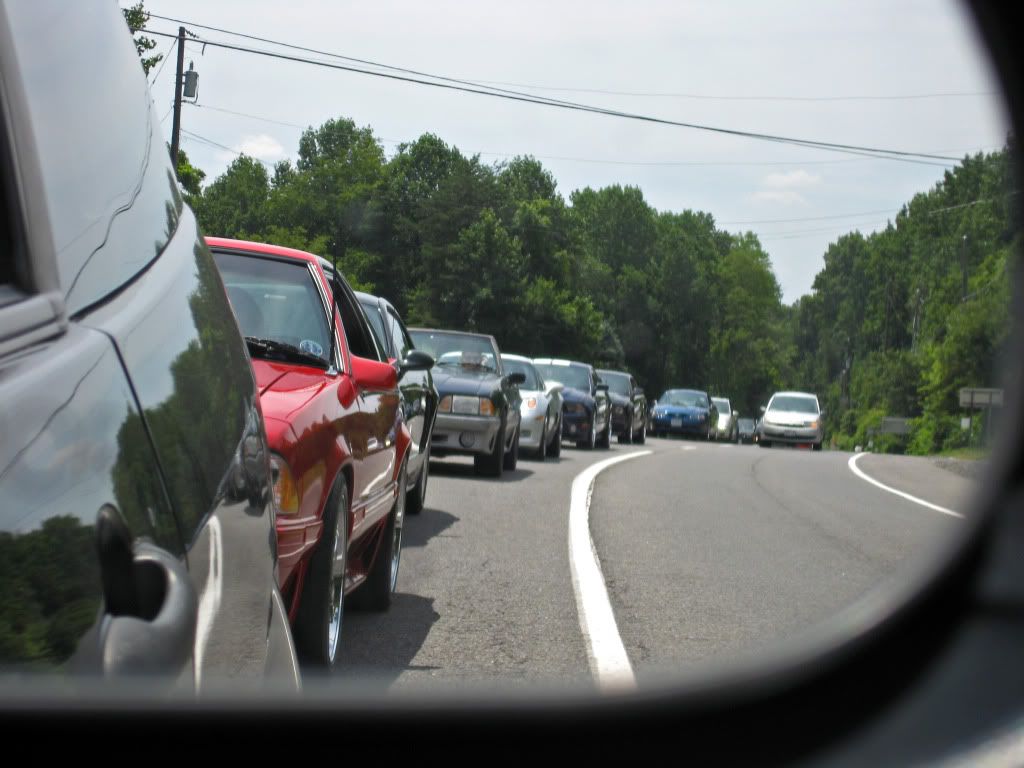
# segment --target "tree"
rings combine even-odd
[[[144,30],[150,17],[149,13],[145,11],[143,0],[139,0],[134,6],[122,9],[123,16],[133,37],[137,52],[141,60],[143,70],[147,75],[152,68],[163,59],[163,55],[145,56],[145,52],[152,50],[157,46],[156,40],[141,34],[136,34]]]

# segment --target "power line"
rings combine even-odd
[[[405,76],[368,70],[216,41],[202,40],[204,44],[215,47],[328,68],[438,88],[534,104],[604,115],[751,139],[844,153],[886,158],[893,160],[934,165],[947,165],[943,163],[932,163],[918,158],[959,162],[957,158],[900,150],[894,150],[804,139],[691,123],[555,100],[550,100],[512,92],[495,92],[446,83],[432,82]],[[155,35],[172,36],[168,33],[152,31]]]
[[[515,152],[474,150],[467,153],[489,156],[508,157],[517,157],[527,154],[538,159],[586,163],[643,167],[736,166],[776,166],[841,164],[863,162],[861,158],[821,160],[757,161],[707,161],[665,160],[645,161],[600,159]],[[259,115],[222,108],[200,103],[188,102],[189,105],[231,115],[288,127],[303,129],[311,127]],[[378,137],[380,141],[393,144],[410,144],[414,140],[402,140],[383,137]],[[871,156],[863,159],[886,159]]]
[[[175,47],[177,43],[177,38],[175,38],[162,58],[159,66],[150,84],[151,86],[155,85],[163,68]]]
[[[809,96],[781,96],[718,95],[671,92],[642,92],[573,87],[559,87],[490,80],[476,80],[481,84],[503,85],[533,90],[563,92],[589,93],[633,97],[671,98],[695,100],[792,102],[827,102],[889,100],[913,100],[955,97],[970,97],[1000,95],[997,92],[988,91],[974,92],[948,92],[913,94],[881,95]]]
[[[857,218],[877,214],[890,213],[897,209],[889,209],[878,210],[847,214],[841,214],[816,217],[785,219],[734,221],[718,222],[721,226],[755,224],[784,223],[791,223],[849,218]]]
[[[236,37],[270,44],[286,48],[330,57],[399,72],[473,86],[488,85],[502,85],[534,90],[590,93],[612,95],[649,97],[667,97],[703,100],[774,101],[843,101],[924,99],[948,97],[959,97],[989,95],[998,95],[998,92],[956,92],[892,95],[812,96],[748,96],[620,91],[590,88],[544,86],[500,81],[453,78],[316,49],[222,28],[155,14],[148,14],[153,18],[231,35]]]
[[[228,152],[240,157],[249,157],[263,164],[272,170],[274,169],[274,164],[257,157],[242,152],[194,133],[182,128],[180,133],[190,139]]]

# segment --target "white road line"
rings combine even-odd
[[[849,460],[848,465],[852,472],[862,479],[886,491],[894,494],[915,503],[947,515],[963,519],[964,515],[960,513],[931,503],[885,485],[869,476],[865,473],[857,466],[856,461],[865,454],[864,452],[853,455]]]
[[[598,558],[589,530],[589,509],[594,480],[603,470],[620,462],[651,454],[651,450],[642,450],[614,457],[589,466],[575,477],[572,485],[569,521],[569,555],[574,589],[582,632],[586,641],[591,668],[599,687],[605,690],[633,689],[637,683],[619,633]]]

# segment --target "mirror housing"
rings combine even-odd
[[[605,383],[601,383],[597,384],[596,389],[597,391],[601,391],[608,392],[609,390],[609,386]]]
[[[759,412],[763,415],[766,411],[766,406],[763,405],[759,407]]]
[[[358,391],[388,391],[393,390],[397,387],[398,379],[398,372],[394,365],[351,355],[351,377]],[[339,388],[339,398],[341,395],[341,388]]]
[[[644,391],[641,387],[637,387],[634,392],[634,394],[642,396],[644,395]]]
[[[420,350],[413,349],[408,352],[406,356],[398,365],[398,378],[401,379],[408,371],[422,371],[431,369],[434,365],[434,361],[432,357],[426,353]]]
[[[521,385],[526,382],[526,377],[524,373],[520,372],[512,372],[507,375],[506,378],[510,384]]]

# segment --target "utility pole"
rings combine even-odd
[[[185,28],[180,25],[177,42],[177,58],[175,82],[175,93],[173,111],[173,120],[171,142],[171,156],[176,180],[178,173],[178,158],[180,127],[185,46]]]

